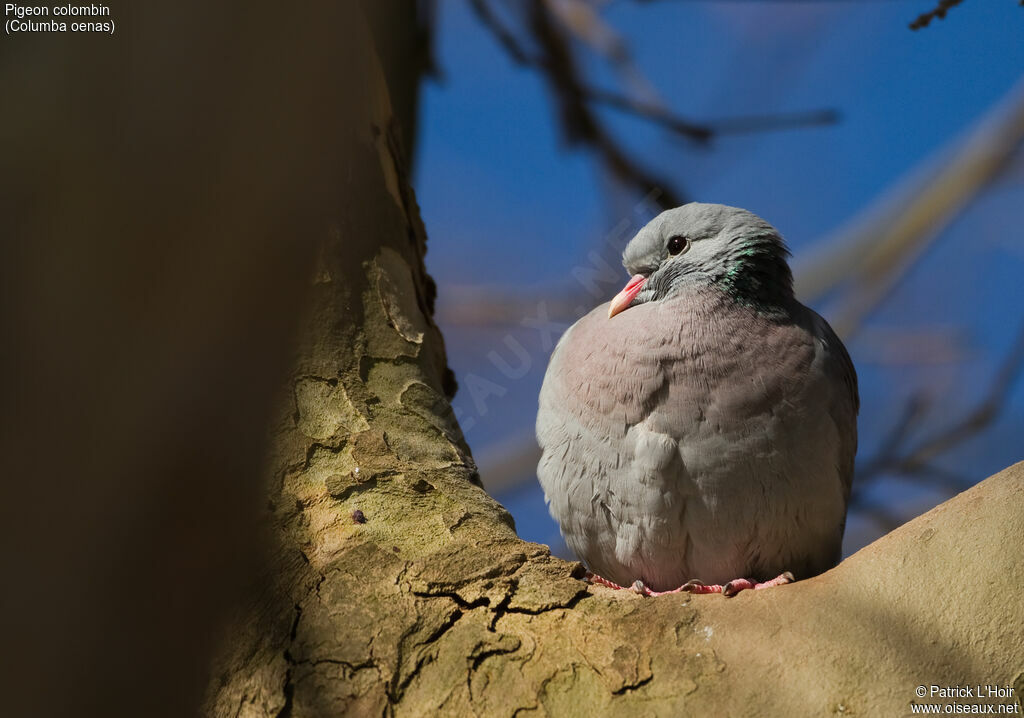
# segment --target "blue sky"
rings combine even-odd
[[[796,254],[850,218],[917,164],[963,132],[1012,87],[1024,71],[1024,10],[1013,0],[967,2],[925,30],[910,32],[906,23],[933,4],[928,0],[785,2],[610,2],[601,15],[623,36],[647,79],[673,112],[697,120],[834,108],[842,118],[835,126],[719,137],[710,148],[695,147],[648,123],[610,111],[601,113],[620,141],[649,167],[677,184],[690,199],[742,206],[762,215],[780,229]],[[601,167],[588,153],[565,147],[544,82],[534,71],[514,65],[462,1],[441,2],[436,54],[444,78],[425,86],[422,98],[415,185],[429,235],[428,268],[437,281],[442,319],[449,288],[459,285],[500,285],[544,295],[544,288],[565,280],[631,206],[610,201]],[[849,345],[862,380],[861,457],[868,456],[901,407],[897,400],[922,386],[942,386],[938,422],[975,401],[1024,318],[1024,238],[1020,237],[1024,176],[1019,170],[986,190],[942,235],[868,324],[867,339]],[[466,436],[478,457],[486,457],[488,448],[530,434],[547,357],[537,331],[521,328],[472,329],[443,323],[451,364],[462,381],[471,373],[502,385],[505,394],[489,396],[482,415],[463,389],[454,403],[462,416],[474,419]],[[943,464],[978,480],[1024,456],[1024,392],[1018,383],[1008,413],[989,433],[952,453]],[[870,338],[923,329],[954,335],[966,349],[962,360],[920,366],[879,361]],[[523,538],[555,544],[558,538],[534,479],[500,498],[511,509]],[[891,480],[875,487],[906,516],[925,510],[949,494]],[[503,338],[510,333],[530,354],[529,372],[513,382],[502,379],[486,356],[493,350],[513,360]],[[599,56],[582,54],[593,85],[616,86],[616,80]],[[848,551],[869,540],[881,529],[854,516],[849,529]]]

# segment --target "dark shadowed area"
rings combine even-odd
[[[3,566],[4,714],[14,716],[81,715],[192,715],[206,684],[210,650],[227,607],[249,591],[260,560],[263,468],[269,415],[289,363],[316,242],[326,234],[337,210],[360,85],[357,57],[345,40],[346,14],[322,4],[285,15],[271,2],[218,5],[185,2],[142,7],[114,6],[115,35],[25,33],[5,37],[0,77],[5,90],[0,181],[0,273],[4,417],[0,454],[4,465],[0,528]]]

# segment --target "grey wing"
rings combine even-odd
[[[843,343],[825,319],[812,310],[809,311],[814,322],[815,334],[821,343],[825,353],[825,367],[830,377],[832,385],[838,388],[833,395],[829,412],[839,431],[840,437],[840,453],[838,458],[840,475],[844,483],[844,495],[848,498],[851,490],[858,439],[857,432],[857,417],[860,405],[857,375],[849,354]]]

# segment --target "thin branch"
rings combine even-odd
[[[840,335],[848,339],[885,300],[898,279],[922,257],[933,239],[986,187],[999,178],[1020,156],[1020,147],[1024,137],[1024,83],[1023,79],[964,137],[912,168],[897,186],[888,189],[852,221],[826,237],[811,243],[793,263],[797,294],[806,304],[814,304],[840,289],[836,304],[841,308],[831,323]],[[501,292],[488,287],[462,288],[465,293],[476,296],[472,307],[462,301],[445,320],[460,323],[516,323],[536,300],[536,292],[527,296]],[[561,288],[553,287],[547,296],[556,299],[573,294],[571,281]],[[576,301],[575,295],[564,303]]]
[[[803,112],[745,116],[698,123],[684,119],[668,111],[660,105],[629,97],[608,90],[586,87],[584,91],[589,99],[615,109],[641,117],[660,125],[673,132],[698,142],[706,142],[716,135],[729,134],[739,134],[835,124],[841,119],[838,111],[831,109],[814,110]]]
[[[920,442],[917,447],[910,451],[896,467],[902,470],[911,470],[924,465],[941,454],[971,438],[995,421],[1005,408],[1009,394],[1024,368],[1024,326],[1018,334],[1013,348],[996,374],[985,399],[957,423],[945,430]]]
[[[597,103],[646,119],[694,142],[705,144],[716,134],[738,134],[836,123],[839,114],[832,110],[724,119],[711,124],[691,121],[674,114],[656,102],[627,96],[620,93],[588,86],[577,67],[569,38],[561,30],[562,15],[556,21],[546,0],[534,0],[530,6],[529,27],[543,54],[539,56],[527,50],[526,45],[502,20],[486,0],[471,0],[471,7],[484,27],[493,35],[515,63],[540,69],[554,91],[555,99],[561,109],[563,127],[570,142],[580,142],[590,146],[618,180],[643,192],[658,188],[663,192],[658,202],[668,209],[683,203],[683,198],[671,190],[669,181],[644,168],[615,141],[590,106]],[[611,43],[619,50],[605,53],[614,64],[630,66],[628,49],[622,43]],[[588,38],[589,45],[600,44],[593,36]]]
[[[862,463],[857,473],[856,486],[863,486],[872,477],[881,473],[893,457],[897,455],[907,439],[921,422],[927,412],[929,401],[923,394],[915,394],[907,401],[900,418],[884,440],[875,455],[872,459]]]
[[[646,194],[655,189],[660,190],[656,201],[665,209],[684,204],[684,198],[672,189],[669,181],[648,171],[637,163],[616,143],[589,106],[568,40],[553,20],[544,0],[534,0],[530,5],[529,19],[533,34],[543,52],[543,63],[545,74],[561,112],[563,128],[570,143],[583,143],[592,147],[615,177],[625,185],[632,186]]]
[[[587,99],[643,118],[658,124],[675,133],[699,143],[706,143],[717,132],[709,126],[686,120],[669,112],[659,105],[642,101],[609,91],[591,87],[582,87],[583,92]]]
[[[888,189],[851,221],[828,236],[814,242],[797,257],[793,265],[797,295],[806,304],[815,304],[834,292],[838,309],[830,323],[846,340],[860,329],[866,319],[884,302],[897,282],[926,252],[932,241],[982,190],[1000,177],[1019,156],[1024,134],[1024,80],[1019,81],[968,133],[911,169],[894,187]],[[462,323],[516,323],[536,301],[536,293],[517,296],[486,287],[464,288],[464,292],[476,296],[473,303],[448,304],[452,311],[444,320]],[[552,288],[550,296],[555,298],[573,295],[564,303],[572,306],[576,298],[571,281],[560,288]]]
[[[578,38],[609,64],[618,76],[628,95],[641,98],[654,103],[659,102],[658,93],[636,62],[629,45],[622,37],[620,33],[601,16],[597,3],[592,0],[547,0],[548,6],[574,38]]]
[[[815,127],[839,124],[842,118],[841,114],[838,110],[831,108],[824,109],[765,115],[753,115],[730,118],[713,119],[706,121],[716,135],[733,134],[745,134],[769,131],[786,130],[807,127]]]
[[[908,25],[911,30],[917,30],[926,27],[935,19],[944,19],[948,10],[960,4],[964,0],[939,0],[938,5],[932,10],[922,14]]]
[[[880,475],[890,473],[912,476],[924,473],[936,476],[943,470],[932,464],[933,460],[970,439],[992,424],[1005,410],[1008,397],[1024,368],[1024,326],[1022,326],[1011,350],[994,376],[991,384],[983,400],[955,423],[924,438],[907,449],[908,438],[925,419],[925,406],[921,397],[912,398],[899,422],[873,458],[863,464],[855,482],[855,490],[859,493]]]
[[[540,61],[529,53],[522,45],[514,33],[505,26],[486,0],[470,0],[470,6],[486,29],[490,31],[506,51],[512,60],[518,64],[526,66],[540,66]]]

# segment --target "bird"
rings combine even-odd
[[[662,212],[639,231],[624,248],[622,263],[632,278],[614,298],[584,315],[562,335],[550,358],[539,397],[536,433],[541,452],[537,473],[550,512],[570,549],[581,559],[592,582],[649,595],[680,592],[734,595],[743,590],[767,588],[818,575],[839,563],[856,454],[859,401],[856,372],[845,346],[826,321],[795,298],[787,245],[774,226],[743,208],[695,202]]]

